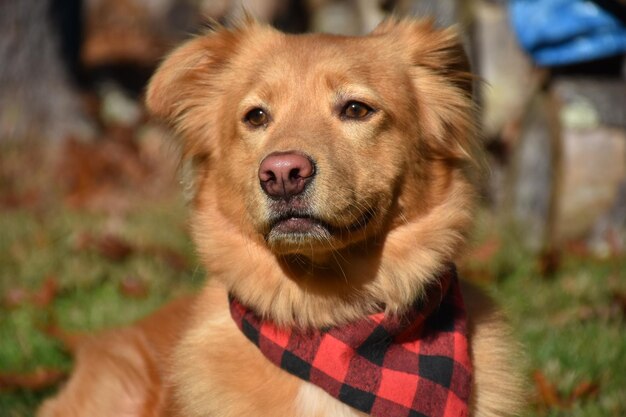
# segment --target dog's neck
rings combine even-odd
[[[379,311],[382,305],[388,313],[401,314],[418,298],[424,295],[424,289],[458,254],[465,241],[465,235],[471,224],[473,189],[461,174],[457,172],[441,201],[422,216],[395,227],[379,242],[372,242],[340,251],[314,263],[297,257],[285,258],[276,256],[261,242],[255,242],[244,236],[235,224],[230,223],[218,210],[212,193],[204,191],[196,205],[194,235],[210,277],[219,281],[233,294],[261,315],[282,326],[321,327],[339,325]]]
[[[317,386],[340,401],[360,411],[376,417],[404,417],[411,415],[452,417],[467,415],[471,389],[472,367],[467,344],[466,314],[454,266],[448,266],[427,289],[426,297],[415,301],[405,314],[398,316],[381,313],[363,317],[346,325],[321,329],[282,328],[256,315],[254,311],[241,304],[234,296],[230,296],[230,309],[233,320],[241,331],[269,361],[285,371]]]

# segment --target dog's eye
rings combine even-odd
[[[266,111],[260,108],[254,108],[246,113],[244,117],[244,121],[250,125],[254,127],[260,127],[265,125],[269,122],[269,117]]]
[[[362,119],[366,117],[371,114],[374,110],[369,106],[361,102],[355,101],[349,101],[343,108],[341,114],[342,117],[350,119]]]

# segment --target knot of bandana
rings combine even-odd
[[[401,316],[394,316],[378,313],[345,325],[321,330],[316,329],[306,330],[280,328],[261,318],[230,296],[230,308],[232,317],[245,336],[256,345],[271,362],[288,372],[319,387],[342,402],[358,410],[376,417],[463,417],[468,415],[468,404],[472,381],[472,369],[468,349],[465,310],[455,269],[453,266],[430,285],[423,301],[417,300],[410,310]]]

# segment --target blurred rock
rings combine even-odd
[[[603,109],[609,109],[613,115],[624,112],[623,96],[606,91],[623,85],[618,81],[596,81],[586,78],[555,79],[548,92],[539,94],[532,102],[523,123],[523,128],[513,152],[512,163],[507,174],[508,195],[505,199],[508,204],[507,212],[517,226],[521,239],[530,249],[539,250],[559,245],[571,239],[587,239],[597,254],[621,251],[626,235],[626,129],[609,126],[620,121],[615,116],[607,116]]]
[[[475,1],[473,41],[473,59],[474,69],[485,82],[481,86],[479,94],[482,106],[484,135],[488,137],[494,137],[498,135],[508,121],[521,115],[534,91],[537,81],[530,60],[521,50],[518,45],[509,23],[505,7],[497,2],[482,1]]]
[[[590,248],[596,255],[604,256],[623,251],[626,232],[626,82],[620,79],[569,76],[557,78],[553,84],[553,93],[560,106],[559,116],[563,131],[563,151],[562,182],[559,203],[557,234],[560,240],[582,237],[588,239]]]
[[[559,241],[588,235],[602,216],[606,215],[617,204],[621,184],[626,180],[626,135],[623,130],[604,127],[598,127],[591,129],[578,129],[564,128],[562,135],[562,164],[560,168],[562,177],[557,205],[557,216],[556,233]],[[626,210],[626,206],[622,206],[621,211]]]
[[[626,128],[626,81],[618,79],[598,78],[567,77],[558,79],[554,84],[554,90],[556,95],[562,103],[562,115],[563,123],[569,127],[591,127],[601,124],[607,126]],[[579,125],[582,121],[583,126]]]
[[[589,100],[583,97],[579,97],[569,103],[565,103],[561,107],[559,116],[562,126],[567,129],[592,129],[598,127],[600,124],[600,116],[597,110]]]
[[[0,141],[29,138],[52,140],[62,139],[69,134],[85,137],[92,135],[92,129],[81,110],[80,101],[71,83],[67,68],[61,57],[58,33],[54,30],[50,17],[51,0],[0,1]]]
[[[130,127],[137,125],[140,121],[143,115],[143,110],[139,102],[135,100],[127,94],[118,85],[111,83],[104,83],[100,89],[101,102],[100,111],[100,119],[107,125],[118,125]]]

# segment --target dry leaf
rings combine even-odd
[[[569,400],[571,402],[578,400],[584,400],[593,398],[597,396],[599,392],[600,387],[599,383],[587,380],[580,383],[575,387],[570,395]]]
[[[31,294],[31,301],[36,305],[40,307],[44,307],[48,306],[52,302],[53,302],[58,292],[58,282],[55,276],[48,276],[45,280],[39,290]]]
[[[540,274],[544,277],[552,277],[560,269],[561,263],[561,252],[556,249],[548,249],[540,254],[538,260],[538,269]]]
[[[459,265],[459,274],[462,278],[474,283],[483,284],[492,283],[496,281],[496,277],[494,275],[492,271],[487,268],[481,267],[472,267],[465,265]]]
[[[88,143],[71,138],[65,141],[61,160],[58,167],[58,178],[64,189],[67,203],[75,207],[91,207],[95,206],[106,211],[112,210],[116,207],[100,206],[100,201],[113,201],[118,204],[114,196],[119,198],[130,190],[136,192],[145,188],[145,183],[152,180],[155,168],[142,159],[139,149],[134,139],[135,132],[134,128],[112,127],[104,133],[105,137],[93,143]]]
[[[27,373],[0,373],[0,390],[15,390],[19,389],[34,390],[39,390],[47,388],[57,384],[66,377],[66,372],[57,369],[39,368],[33,372]]]
[[[469,255],[469,261],[477,261],[482,263],[486,263],[490,261],[497,254],[501,247],[501,241],[497,238],[491,238],[482,244],[478,246],[471,251]]]
[[[180,253],[170,248],[166,247],[147,247],[142,252],[149,256],[153,256],[160,259],[164,262],[171,268],[176,271],[182,272],[189,269],[189,263],[186,257]]]
[[[549,408],[570,408],[577,401],[585,400],[593,398],[598,395],[600,387],[598,383],[588,380],[580,382],[571,392],[567,397],[560,394],[554,384],[550,383],[542,372],[537,369],[533,375],[541,404]]]
[[[31,208],[37,205],[42,200],[40,192],[37,190],[32,189],[20,192],[12,190],[5,191],[0,196],[0,208],[10,209]]]
[[[624,318],[626,318],[626,293],[619,291],[613,291],[612,296],[612,304],[618,308]]]
[[[107,234],[95,240],[94,245],[99,254],[110,260],[117,261],[122,261],[131,255],[136,249],[127,241],[119,237],[113,235]]]
[[[149,294],[149,288],[147,284],[143,281],[135,276],[127,276],[120,282],[119,289],[120,293],[125,296],[131,298],[146,298]]]
[[[5,308],[12,309],[18,308],[28,303],[31,303],[39,307],[46,307],[54,300],[58,292],[58,284],[56,278],[53,276],[48,276],[37,291],[31,292],[19,287],[9,289],[4,295],[2,300],[2,304]]]
[[[533,379],[534,379],[538,394],[542,404],[550,408],[563,406],[558,392],[554,384],[550,383],[542,372],[537,369],[533,374]]]
[[[565,245],[566,250],[571,254],[579,258],[588,258],[592,256],[588,243],[584,240],[570,240]]]

